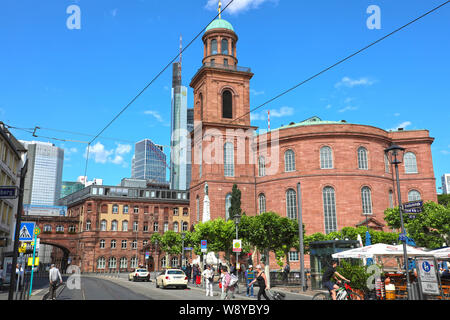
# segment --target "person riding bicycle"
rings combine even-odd
[[[325,271],[323,275],[322,280],[323,286],[327,288],[330,292],[333,300],[336,300],[336,290],[339,289],[339,286],[335,284],[331,281],[332,278],[336,279],[339,283],[340,279],[350,282],[351,281],[347,279],[337,272],[336,269],[338,263],[337,260],[333,260],[332,262]]]

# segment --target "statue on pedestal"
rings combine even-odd
[[[206,182],[205,185],[204,190],[205,194],[203,202],[203,217],[202,222],[206,222],[210,220],[210,202],[208,194],[208,185]]]

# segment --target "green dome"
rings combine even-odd
[[[205,32],[206,32],[213,29],[226,29],[230,30],[234,32],[234,28],[233,27],[228,21],[221,19],[216,19],[206,28]]]

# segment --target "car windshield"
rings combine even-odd
[[[180,275],[184,274],[183,271],[179,270],[169,270],[168,269],[167,274],[172,275]]]

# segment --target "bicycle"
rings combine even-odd
[[[362,300],[362,298],[359,294],[355,293],[348,283],[348,282],[344,281],[338,283],[339,289],[336,290],[336,300]],[[329,289],[328,292],[322,292],[318,293],[313,296],[312,300],[332,300],[331,292]]]

